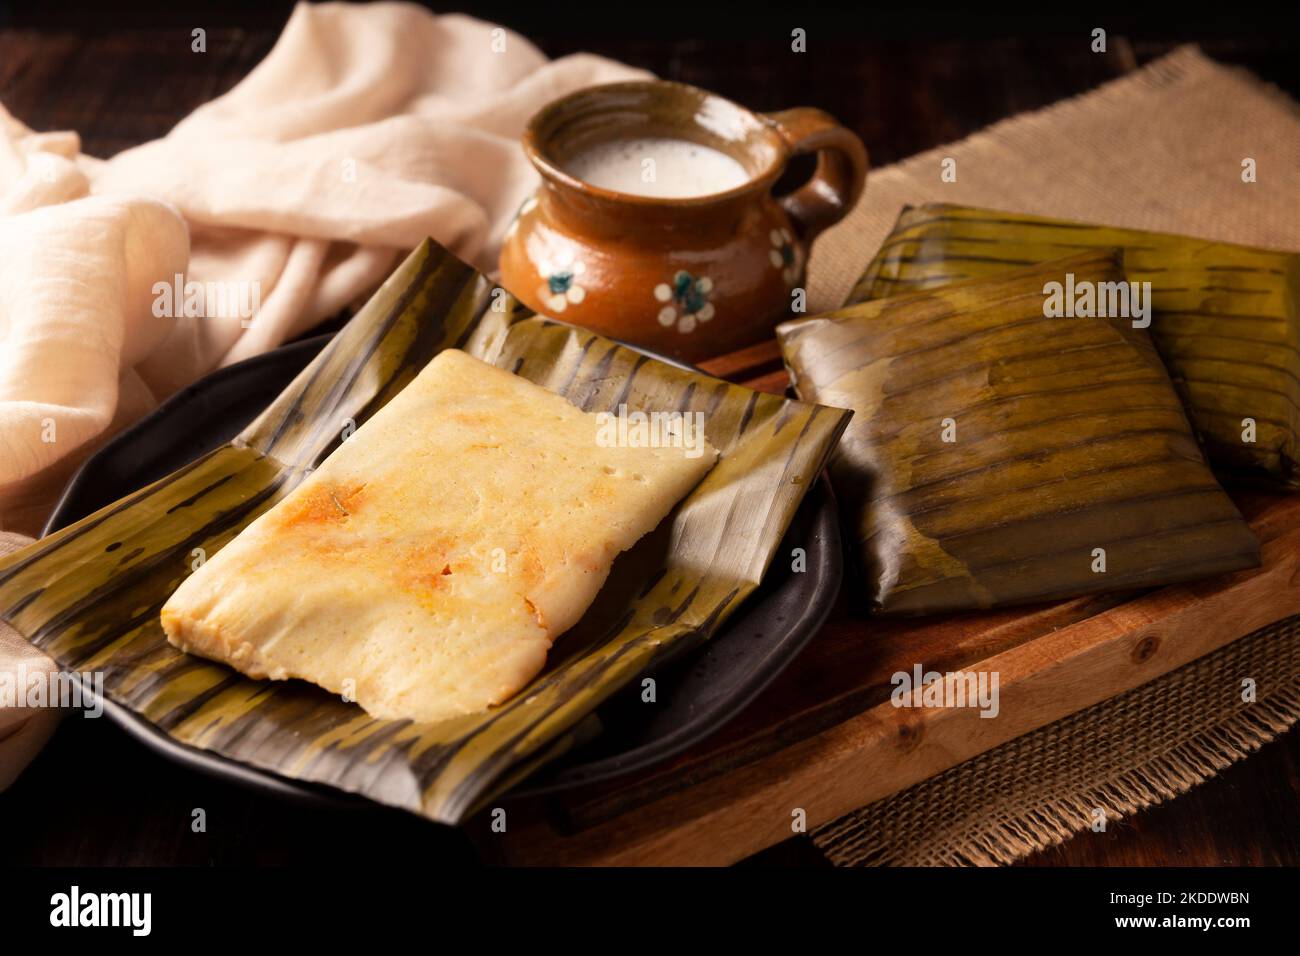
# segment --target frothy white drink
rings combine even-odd
[[[733,189],[747,182],[749,177],[744,167],[732,157],[708,146],[682,139],[655,137],[643,137],[598,144],[572,157],[564,166],[566,172],[592,185],[619,192],[659,198],[678,198],[708,195]]]

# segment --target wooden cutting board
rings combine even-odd
[[[487,858],[515,864],[700,865],[732,863],[790,837],[800,809],[809,831],[865,804],[876,801],[1025,733],[1158,677],[1265,625],[1300,612],[1300,496],[1250,492],[1233,495],[1264,546],[1260,569],[1139,594],[1109,594],[1032,607],[905,620],[867,619],[854,575],[849,573],[832,619],[797,660],[737,718],[708,740],[652,770],[546,799],[507,803],[507,832],[475,831],[476,840]],[[983,720],[975,708],[897,708],[891,701],[891,675],[919,664],[932,671],[975,670],[999,672],[1000,714]],[[710,373],[779,394],[788,384],[773,342],[704,363]]]

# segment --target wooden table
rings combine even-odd
[[[652,18],[635,31],[590,16],[567,18],[530,5],[486,4],[476,11],[529,35],[551,56],[587,49],[712,89],[762,110],[807,104],[824,107],[861,134],[878,166],[962,136],[1004,116],[1042,106],[1127,72],[1190,37],[1219,59],[1245,65],[1292,94],[1300,96],[1300,67],[1289,32],[1257,24],[1256,32],[1219,36],[1222,24],[1183,19],[1172,37],[1168,20],[1136,15],[1108,18],[1109,53],[1092,54],[1085,39],[1092,25],[1058,19],[1000,24],[970,15],[891,14],[833,24],[813,16],[778,17],[747,13],[742,23],[707,15]],[[402,815],[376,810],[341,811],[282,804],[181,769],[144,750],[107,722],[71,718],[20,781],[0,798],[0,817],[7,825],[0,861],[64,864],[344,863],[381,864],[421,858],[465,865],[477,858],[466,837]],[[0,35],[0,104],[39,130],[75,129],[88,153],[105,156],[162,134],[190,110],[234,85],[271,47],[288,7],[262,4],[220,15],[190,11],[183,2],[133,18],[88,4],[12,19]],[[1025,865],[1300,863],[1295,821],[1300,813],[1300,735],[1291,733],[1179,800],[1030,858]],[[793,25],[808,30],[809,52],[805,70],[770,70],[772,43],[786,44]],[[791,839],[752,858],[751,864],[816,865],[826,863],[806,839]],[[206,55],[191,52],[189,32],[200,25],[208,31]],[[207,832],[191,832],[191,812],[200,807],[207,812]]]

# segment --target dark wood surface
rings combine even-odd
[[[816,104],[861,133],[877,166],[967,134],[997,119],[1086,90],[1193,39],[1220,60],[1244,65],[1293,95],[1300,95],[1300,59],[1294,51],[1294,24],[1285,29],[1184,16],[1176,23],[1141,17],[1101,18],[1111,37],[1107,54],[1090,53],[1084,22],[914,16],[747,16],[742,23],[668,16],[638,27],[594,18],[554,17],[539,8],[487,4],[475,10],[527,34],[552,56],[588,49],[720,92],[760,110]],[[106,721],[73,717],[17,784],[0,797],[0,818],[6,825],[0,861],[70,865],[278,863],[470,863],[476,857],[465,838],[397,812],[366,809],[342,811],[290,804],[199,776],[153,755]],[[0,104],[36,130],[77,129],[88,153],[105,156],[160,135],[196,106],[233,86],[271,48],[288,7],[262,4],[199,12],[182,3],[181,8],[131,16],[73,4],[71,13],[46,6],[0,14]],[[1179,800],[1032,857],[1025,865],[1192,864],[1300,864],[1300,735],[1291,733]],[[796,839],[758,855],[749,865],[824,865],[809,841]],[[790,28],[807,28],[810,50],[793,68],[787,55]],[[190,31],[197,25],[208,30],[208,53],[190,52]],[[192,830],[193,810],[205,810],[206,833]]]

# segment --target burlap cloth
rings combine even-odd
[[[843,817],[813,832],[812,839],[833,862],[842,865],[1004,865],[1091,827],[1103,811],[1108,825],[1118,818],[1172,798],[1211,777],[1292,726],[1300,714],[1300,616],[1266,627],[1149,683],[1025,735],[899,793]],[[1243,701],[1243,678],[1257,680],[1257,700]]]
[[[1300,107],[1284,94],[1240,70],[1216,64],[1191,46],[1083,96],[1002,122],[970,137],[872,173],[860,207],[817,243],[809,278],[809,307],[821,311],[841,304],[905,205],[939,200],[1286,249],[1300,249]],[[1212,776],[1291,726],[1300,714],[1300,617],[1263,629],[1162,678],[1040,729],[816,830],[812,839],[837,865],[1001,864],[1061,841],[1091,825],[1099,808],[1112,820],[1175,796]],[[1259,697],[1253,704],[1241,701],[1241,677],[1255,678]],[[956,182],[940,180],[943,159],[956,159]],[[1254,159],[1255,182],[1243,182],[1243,160]]]

